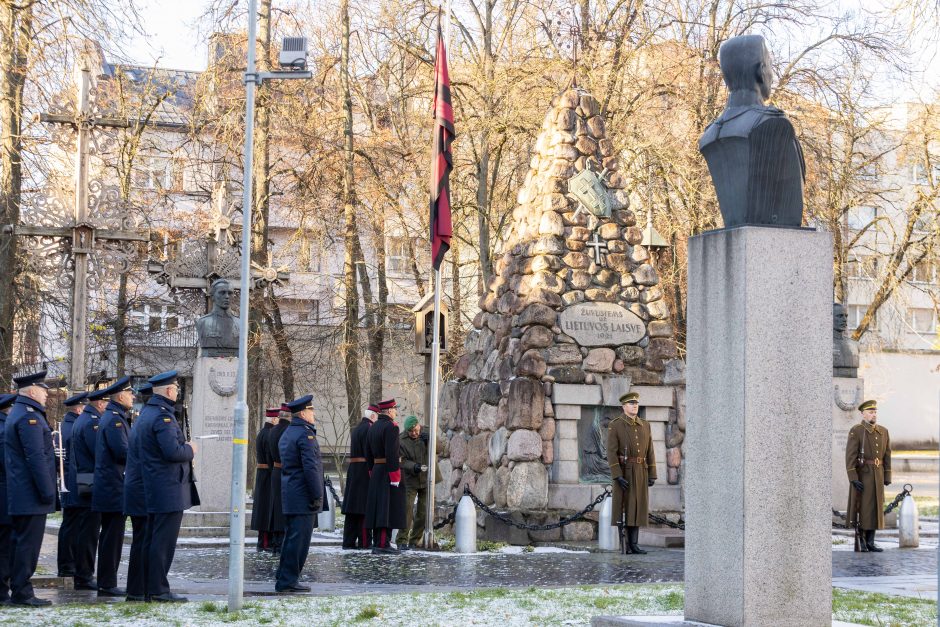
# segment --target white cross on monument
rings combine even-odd
[[[604,255],[606,255],[608,251],[608,247],[607,242],[600,239],[596,230],[593,234],[592,240],[586,243],[586,246],[593,249],[594,259],[598,266],[604,267]]]
[[[106,217],[112,222],[116,220],[124,227],[128,217],[118,189],[95,182],[91,192],[98,215],[90,215],[89,206],[90,185],[88,178],[89,144],[92,127],[127,128],[128,121],[93,117],[90,102],[90,60],[83,54],[78,82],[76,109],[74,114],[42,114],[40,118],[42,122],[71,125],[77,132],[77,141],[74,203],[70,220],[68,215],[51,216],[53,203],[47,198],[40,200],[45,206],[36,207],[38,225],[18,224],[13,227],[14,234],[33,240],[58,242],[59,250],[72,259],[74,266],[72,278],[70,385],[79,386],[85,382],[85,365],[87,341],[87,329],[89,265],[90,257],[104,249],[120,260],[122,244],[149,241],[149,233],[121,228],[109,229],[96,224]],[[58,218],[60,226],[48,226],[50,219]],[[43,248],[33,244],[34,249]]]

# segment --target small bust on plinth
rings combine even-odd
[[[744,225],[763,225],[800,227],[802,223],[805,162],[792,125],[782,110],[764,104],[770,97],[773,79],[770,54],[762,36],[745,35],[731,38],[723,43],[719,52],[719,61],[724,81],[730,91],[726,109],[705,131],[699,142],[699,149],[706,161],[717,193],[720,209],[726,228]]]
[[[210,357],[227,357],[236,355],[238,350],[239,328],[237,319],[229,311],[234,291],[229,281],[225,279],[216,279],[210,287],[210,296],[212,303],[212,309],[210,313],[200,318],[196,324],[198,339],[199,355]]]
[[[833,377],[857,378],[857,372],[859,365],[859,353],[858,342],[846,336],[848,317],[845,307],[840,303],[834,301],[833,306]]]

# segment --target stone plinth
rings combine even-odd
[[[849,484],[846,469],[845,451],[849,429],[860,421],[860,415],[857,409],[858,405],[864,400],[864,379],[837,377],[833,379],[832,426],[832,477],[831,481],[832,509],[845,513],[847,508]]]
[[[199,356],[196,361],[193,378],[192,410],[190,414],[192,435],[198,447],[194,462],[201,505],[197,510],[207,512],[227,512],[231,506],[231,483],[232,441],[236,392],[237,357],[211,357]],[[218,436],[212,439],[203,436]]]
[[[832,435],[831,338],[832,244],[827,232],[748,226],[698,235],[689,241],[686,472],[685,620],[732,626],[778,624],[783,616],[790,625],[831,625],[831,552],[829,498],[820,498],[819,487],[830,484]]]

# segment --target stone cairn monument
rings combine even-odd
[[[626,182],[595,98],[580,88],[569,88],[555,98],[545,118],[495,271],[455,369],[455,379],[442,387],[441,416],[446,445],[437,501],[456,502],[467,485],[483,502],[509,511],[516,520],[545,524],[589,504],[610,481],[606,452],[606,428],[610,418],[620,412],[618,397],[630,389],[639,389],[653,430],[660,476],[671,480],[653,491],[654,509],[681,509],[679,478],[684,422],[676,389],[663,386],[665,372],[678,382],[682,368],[676,357],[676,343],[659,280],[629,204]],[[533,540],[590,539],[595,530],[591,522],[578,522],[559,530],[529,532],[499,528],[488,518],[484,535],[523,544]]]
[[[195,461],[201,504],[198,509],[202,512],[227,512],[231,506],[230,482],[234,413],[236,398],[237,357],[238,343],[238,320],[229,311],[233,290],[228,280],[218,279],[211,284],[210,293],[213,306],[211,312],[197,321],[198,351],[193,377],[192,435],[200,439]]]

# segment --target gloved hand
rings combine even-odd
[[[859,492],[861,492],[864,490],[864,486],[862,482],[859,480],[852,480],[850,482],[855,489]]]
[[[616,480],[617,484],[619,485],[621,489],[626,490],[629,488],[629,482],[623,477],[617,477]]]
[[[886,486],[890,486],[892,482],[890,480],[886,479],[885,478],[884,485]]]
[[[322,499],[315,499],[313,502],[312,507],[312,511],[315,512],[320,512],[322,509]]]
[[[656,480],[651,478],[649,479],[648,480],[648,487],[652,487],[654,484]]]
[[[419,436],[419,437],[426,445],[429,441],[429,434],[423,431],[422,431]]]
[[[400,482],[390,482],[391,485],[395,487],[398,487],[400,484]]]
[[[413,467],[413,472],[417,474],[418,473],[422,472],[423,468],[424,468],[421,464],[417,463],[415,463]]]

